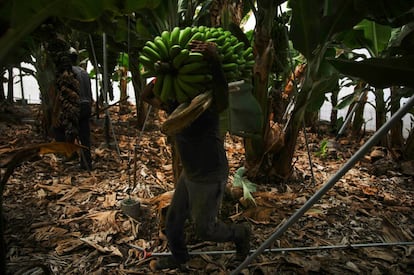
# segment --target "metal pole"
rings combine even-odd
[[[20,81],[21,92],[22,100],[22,105],[25,105],[26,103],[24,91],[23,77],[22,72],[22,67],[20,63],[19,66],[19,71],[20,75],[19,73]]]
[[[93,60],[95,71],[95,86],[96,108],[96,119],[99,119],[99,82],[98,78],[100,73],[95,51],[93,40],[91,35],[89,33],[89,39],[92,52],[93,56]]]
[[[341,136],[345,131],[346,127],[349,123],[353,116],[353,115],[357,108],[361,103],[362,98],[367,94],[367,91],[365,91],[359,96],[358,100],[346,118],[343,124],[338,132],[337,137],[337,138]]]
[[[325,185],[321,188],[299,209],[275,232],[251,255],[246,258],[231,274],[237,274],[255,258],[259,255],[287,230],[287,229],[306,213],[324,194],[328,192],[343,175],[354,166],[356,162],[368,152],[370,148],[376,144],[395,124],[399,120],[414,106],[414,94],[380,129],[376,131],[372,137],[354,154],[337,173],[332,176]]]
[[[105,111],[104,122],[104,127],[105,139],[108,146],[110,145],[110,133],[109,135],[110,130],[110,126],[109,115],[107,111],[108,102],[107,97],[108,87],[107,66],[107,59],[106,38],[106,33],[103,33],[102,37],[103,49],[103,73],[102,77],[103,81],[103,87],[102,91],[103,95],[103,103]]]
[[[309,251],[321,250],[338,249],[352,249],[374,247],[378,247],[401,246],[414,246],[414,242],[391,242],[387,243],[368,243],[350,244],[346,244],[323,246],[318,246],[294,247],[278,248],[266,249],[262,252],[286,252]],[[220,250],[216,251],[190,251],[188,255],[214,255],[235,254],[237,250]],[[149,252],[151,256],[169,256],[173,254],[169,251],[167,252]],[[132,247],[142,251],[147,251],[143,248],[132,244],[128,244]],[[250,252],[254,252],[258,250],[250,250]]]
[[[108,80],[107,61],[107,57],[106,38],[106,33],[103,33],[103,40],[102,38],[103,44],[103,88],[104,106],[106,107],[108,103],[107,93],[108,91]]]
[[[112,130],[112,134],[114,138],[114,141],[117,153],[120,159],[121,159],[121,155],[114,128],[110,119],[110,116],[108,108],[107,108],[109,104],[108,101],[108,91],[109,83],[107,65],[107,56],[106,37],[106,33],[103,33],[103,89],[104,97],[105,119],[105,131],[106,139],[109,146],[109,141],[110,137],[109,135],[109,131]]]
[[[308,139],[306,129],[305,120],[303,120],[303,130],[305,139],[305,143],[307,151],[308,158],[310,169],[312,180],[312,186],[315,186],[316,182],[313,170],[313,163],[310,152]]]

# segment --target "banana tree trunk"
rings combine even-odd
[[[7,100],[9,103],[13,103],[14,90],[14,86],[13,77],[14,79],[13,72],[13,67],[9,67],[8,70],[8,85]]]
[[[44,54],[42,49],[38,48],[33,54],[36,60],[34,64],[36,70],[35,77],[39,86],[41,96],[42,120],[42,127],[44,136],[47,137],[52,135],[51,131],[51,127],[56,117],[53,113],[54,107],[54,102],[56,101],[55,80],[55,67],[52,61],[48,56]]]
[[[268,84],[270,71],[273,61],[273,43],[271,38],[273,22],[277,12],[277,4],[273,1],[259,0],[257,3],[257,8],[256,27],[254,40],[255,64],[253,69],[254,79],[254,94],[262,109],[263,116],[264,121],[261,138],[245,138],[245,148],[247,176],[251,178],[256,178],[261,175],[266,174],[261,164],[265,150],[265,142],[268,131],[269,131],[268,107]]]
[[[405,158],[406,159],[410,160],[414,160],[414,130],[411,130],[411,131],[406,141],[404,148],[403,154]]]
[[[140,71],[139,64],[138,62],[134,62],[132,61],[138,60],[139,53],[136,53],[132,52],[131,51],[129,61],[130,59],[129,66],[131,73],[132,78],[132,82],[134,89],[135,98],[136,102],[135,102],[137,117],[137,126],[141,128],[145,120],[145,118],[148,108],[149,107],[145,105],[140,98],[141,94],[140,94],[143,89],[145,85],[141,76]]]
[[[357,105],[354,114],[353,122],[352,123],[352,134],[355,138],[361,136],[362,127],[364,123],[364,111],[367,100],[367,95],[366,93],[358,100],[360,101],[353,103]]]
[[[403,131],[403,123],[400,119],[390,131],[391,135],[390,137],[391,147],[396,148],[402,148],[403,144],[404,144]],[[400,107],[400,97],[398,94],[398,87],[393,86],[395,87],[391,87],[391,115],[395,114],[398,110]]]
[[[4,102],[6,100],[4,88],[3,84],[1,84],[0,87],[0,102]]]
[[[326,51],[326,47],[322,47],[317,51],[315,51],[315,55],[311,58],[309,58],[304,74],[304,79],[300,91],[296,95],[296,101],[285,130],[284,137],[284,144],[277,152],[271,152],[267,159],[271,159],[270,163],[273,163],[268,172],[268,176],[272,178],[285,180],[292,175],[293,167],[292,161],[296,147],[297,139],[300,131],[303,127],[304,118],[310,98],[311,98],[313,93],[321,89],[320,84],[326,80],[322,80],[318,74],[320,66],[321,58]]]
[[[308,97],[311,92],[311,85],[306,83],[309,79],[309,75],[305,80],[305,82],[300,93],[297,94],[297,99],[295,103],[295,106],[291,114],[291,118],[288,122],[286,127],[284,139],[285,141],[284,146],[278,152],[274,153],[270,156],[273,164],[278,164],[272,166],[269,172],[269,176],[281,179],[283,180],[288,178],[292,173],[292,161],[294,154],[296,146],[297,139],[300,131],[303,125],[304,115],[306,110]]]
[[[121,67],[119,68],[120,78],[120,86],[119,84],[120,90],[120,110],[120,114],[126,114],[129,112],[127,99],[126,101],[127,96],[128,74],[128,69],[125,67]]]
[[[333,91],[331,97],[331,102],[332,106],[330,118],[330,125],[333,130],[335,130],[335,132],[339,129],[335,128],[337,127],[338,111],[335,107],[338,103],[338,97],[339,89]]]
[[[376,108],[375,106],[376,114],[376,130],[377,130],[385,123],[386,119],[386,108],[384,98],[384,91],[381,89],[375,89],[375,100]],[[380,144],[382,146],[387,146],[387,137],[386,135],[381,139]]]

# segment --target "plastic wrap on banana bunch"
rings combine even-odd
[[[170,114],[168,118],[161,126],[161,130],[164,134],[169,135],[173,135],[179,133],[181,130],[189,125],[196,119],[206,110],[209,108],[212,102],[212,91],[207,91],[197,96],[190,102],[185,102],[181,104]]]
[[[252,92],[253,87],[252,84],[244,81],[229,82],[229,108],[221,115],[225,118],[220,119],[225,123],[227,122],[227,131],[233,135],[250,138],[260,137],[263,125],[263,114],[259,104]]]

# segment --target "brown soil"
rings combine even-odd
[[[4,190],[3,213],[5,220],[5,239],[7,246],[7,274],[43,274],[46,269],[53,274],[152,274],[148,264],[154,257],[149,254],[145,255],[141,248],[153,253],[168,252],[166,241],[160,230],[160,214],[169,201],[173,185],[171,150],[166,137],[159,130],[158,116],[153,115],[141,136],[135,124],[134,112],[123,116],[111,111],[111,119],[116,139],[111,133],[111,144],[105,142],[102,119],[93,122],[93,146],[94,170],[90,172],[79,170],[77,161],[67,161],[59,154],[48,154],[24,162],[14,171]],[[414,271],[414,246],[405,244],[414,240],[414,186],[413,176],[401,172],[400,161],[388,150],[367,156],[340,179],[332,189],[271,245],[272,251],[266,251],[254,259],[242,274],[408,274]],[[321,149],[321,141],[331,139],[327,133],[309,133],[310,152],[313,163],[313,180],[303,135],[298,141],[295,157],[295,179],[283,183],[259,184],[253,194],[255,205],[226,194],[220,218],[228,222],[249,222],[253,228],[252,249],[258,248],[322,186],[356,151],[363,143],[347,138],[329,144],[326,151]],[[234,246],[229,243],[219,244],[198,241],[188,225],[188,243],[191,250],[207,252],[194,257],[189,264],[190,274],[228,274],[231,270]],[[13,149],[48,141],[41,135],[35,106],[31,106],[33,112],[23,114],[28,120],[17,119],[0,122],[0,161]],[[230,185],[236,170],[243,165],[244,152],[241,138],[226,136],[226,147],[231,168],[229,180]],[[130,218],[121,211],[121,202],[128,198],[141,201],[141,211],[137,220]],[[137,153],[137,162],[134,166],[134,148]],[[178,274],[176,270],[159,273]],[[377,243],[395,243],[383,247]],[[279,248],[296,248],[286,252]],[[365,247],[349,247],[358,244]],[[225,251],[216,254],[210,251]]]

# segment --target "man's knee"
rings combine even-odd
[[[195,232],[198,238],[202,239],[203,240],[211,240],[215,232],[215,223],[211,222],[210,223],[206,222],[197,222],[195,226]]]

